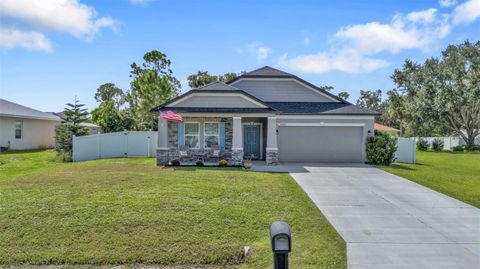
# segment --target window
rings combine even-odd
[[[185,145],[189,147],[190,148],[198,148],[200,147],[199,142],[199,123],[185,123]]]
[[[23,122],[24,121],[19,120],[15,121],[15,138],[18,139],[22,139],[23,131]]]
[[[213,123],[209,123],[207,121],[204,125],[204,142],[205,148],[211,148],[212,145],[219,145],[219,133],[220,129],[219,124],[218,122]]]

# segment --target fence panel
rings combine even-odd
[[[406,138],[399,137],[398,140],[397,144],[396,159],[397,162],[408,163],[415,163],[416,161],[416,144],[414,139]]]
[[[144,131],[142,132],[121,132],[102,134],[98,134],[78,137],[74,137],[73,142],[73,157],[74,161],[81,161],[107,158],[126,157],[150,157],[155,155],[157,144],[157,133],[153,131]]]

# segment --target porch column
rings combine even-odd
[[[234,165],[241,165],[241,164],[243,160],[243,143],[242,130],[242,126],[241,117],[233,117],[233,128],[232,149],[232,161]]]
[[[157,157],[157,166],[168,165],[170,160],[169,159],[168,137],[168,123],[166,119],[158,117],[158,134],[157,149],[156,153]]]
[[[267,126],[267,136],[266,157],[266,163],[269,165],[278,163],[278,156],[277,135],[277,126],[276,117],[268,117]]]

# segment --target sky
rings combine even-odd
[[[407,0],[360,0],[356,1],[264,0],[226,1],[100,0],[96,1],[78,0],[0,0],[0,97],[18,103],[43,111],[62,111],[65,103],[74,101],[75,96],[90,110],[98,106],[93,97],[99,85],[110,82],[127,91],[130,84],[130,63],[142,63],[142,57],[147,51],[158,50],[166,54],[171,61],[174,75],[182,84],[182,92],[188,91],[187,76],[202,69],[212,74],[248,71],[267,65],[292,73],[318,86],[328,85],[335,87],[333,94],[345,91],[351,94],[349,101],[354,102],[361,91],[381,89],[384,93],[395,87],[390,77],[394,70],[401,67],[406,58],[419,62],[431,57],[438,57],[448,44],[459,44],[466,40],[475,41],[480,40],[480,0]]]

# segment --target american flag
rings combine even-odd
[[[183,119],[181,115],[172,111],[167,111],[165,112],[160,114],[160,117],[163,118],[168,119],[166,120],[179,121],[179,122],[183,121]]]

